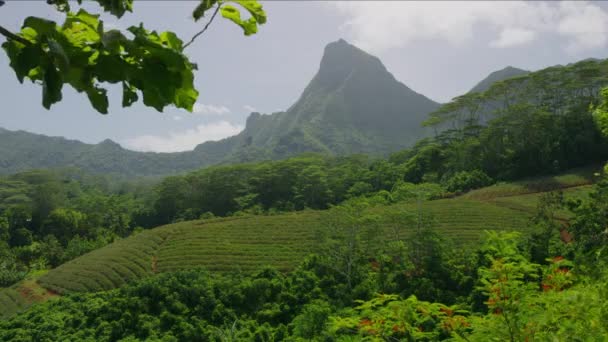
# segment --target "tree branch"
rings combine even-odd
[[[28,40],[11,32],[5,28],[1,26],[0,27],[0,33],[8,39],[16,41],[28,46],[33,44]]]
[[[188,43],[186,43],[183,47],[184,50],[190,45],[201,35],[208,29],[211,23],[212,23],[220,9],[221,5],[222,4],[218,4],[208,23],[204,26],[202,30],[195,34]]]

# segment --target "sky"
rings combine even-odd
[[[193,113],[169,107],[162,113],[139,104],[124,109],[120,106],[121,94],[118,88],[109,86],[110,114],[102,115],[93,110],[86,96],[64,86],[64,100],[46,111],[41,104],[41,87],[27,82],[19,84],[4,52],[0,52],[0,127],[96,143],[109,138],[132,150],[167,152],[190,150],[203,141],[216,140],[236,134],[243,129],[247,116],[252,112],[271,113],[285,110],[294,103],[317,70],[325,45],[341,38],[379,57],[397,79],[415,91],[439,102],[445,102],[467,91],[490,73],[510,65],[529,70],[536,70],[558,64],[566,64],[587,58],[608,58],[608,2],[505,1],[501,2],[381,1],[264,1],[268,22],[261,27],[257,35],[246,37],[238,27],[224,20],[216,20],[207,32],[188,48],[186,54],[199,66],[194,83],[200,94]],[[162,31],[171,30],[186,41],[204,25],[204,21],[196,23],[190,18],[197,1],[153,1],[135,0],[133,12],[119,19],[104,14],[105,27],[123,29],[143,21],[146,28]],[[35,15],[62,22],[62,15],[43,1],[8,0],[0,9],[0,25],[17,32],[26,16]],[[95,3],[85,3],[85,10],[100,12]]]

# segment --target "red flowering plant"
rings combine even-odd
[[[470,325],[467,319],[468,312],[461,310],[455,306],[448,306],[438,303],[432,303],[418,300],[414,295],[404,300],[397,295],[381,294],[368,301],[359,301],[359,306],[338,317],[330,317],[330,326],[333,333],[340,336],[345,335],[358,336],[367,340],[413,340],[430,341],[444,339],[453,336],[463,336]]]
[[[571,271],[574,265],[572,262],[560,256],[558,256],[547,260],[551,263],[545,268],[543,278],[542,284],[541,284],[543,291],[561,291],[572,286],[574,282],[574,273]]]

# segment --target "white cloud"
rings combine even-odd
[[[405,46],[413,41],[422,40],[441,39],[453,44],[462,44],[472,40],[479,25],[489,28],[489,32],[497,32],[497,36],[488,43],[491,47],[504,48],[527,44],[539,38],[539,34],[557,34],[567,42],[563,45],[567,48],[589,49],[604,45],[608,38],[608,12],[594,3],[586,1],[564,2],[536,2],[510,1],[498,2],[410,1],[390,1],[386,2],[374,1],[357,1],[347,2],[337,1],[328,3],[328,7],[332,8],[345,16],[346,20],[342,27],[354,42],[361,47],[375,52]]]
[[[525,29],[513,28],[507,28],[502,30],[498,38],[490,43],[490,46],[500,48],[505,48],[514,46],[521,45],[531,42],[536,38],[536,33],[533,31]]]
[[[195,103],[193,107],[193,112],[197,114],[214,115],[222,115],[227,114],[231,112],[231,110],[225,106],[221,105],[218,106],[214,105],[208,105],[199,103]]]
[[[257,109],[254,107],[250,105],[244,105],[243,107],[246,111],[251,112],[257,112]]]
[[[177,115],[174,115],[173,118],[174,121],[181,121],[182,119],[183,118]]]
[[[598,8],[597,4],[587,3],[579,3],[563,2],[560,7],[561,12],[565,14],[563,18],[558,24],[557,31],[563,35],[570,37],[571,39],[567,46],[571,50],[595,48],[603,46],[606,44],[608,37],[608,13]]]
[[[208,141],[214,141],[238,134],[244,127],[232,124],[226,121],[221,121],[213,123],[199,125],[195,128],[179,132],[170,132],[167,136],[145,135],[127,139],[123,141],[125,147],[133,150],[142,151],[167,152],[174,152],[191,150],[199,144]]]

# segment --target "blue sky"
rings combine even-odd
[[[396,78],[414,90],[438,101],[446,101],[465,92],[489,73],[509,65],[531,70],[558,64],[565,64],[589,57],[606,58],[608,53],[608,3],[592,2],[484,2],[480,1],[462,2],[368,2],[358,1],[310,2],[264,1],[269,19],[256,36],[245,37],[237,26],[218,20],[186,53],[200,66],[195,78],[200,95],[195,114],[171,108],[162,113],[138,104],[126,109],[120,108],[120,94],[115,88],[110,91],[110,115],[100,115],[91,108],[86,97],[64,87],[64,100],[48,111],[41,107],[41,90],[39,86],[18,83],[4,53],[0,51],[0,82],[1,96],[0,127],[58,136],[94,143],[109,138],[128,148],[139,150],[168,151],[189,150],[202,141],[215,140],[238,133],[251,111],[269,113],[287,109],[297,98],[317,70],[324,46],[331,41],[343,38],[379,57]],[[143,21],[149,29],[174,31],[184,39],[190,38],[202,26],[189,18],[196,1],[146,1],[136,0],[134,12],[119,20],[104,15],[107,24],[121,29]],[[43,1],[8,0],[0,10],[0,24],[16,31],[27,15],[38,15],[62,22],[61,15]],[[85,4],[87,10],[97,10],[96,4]]]

